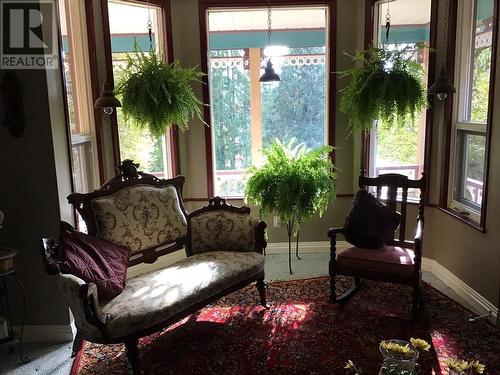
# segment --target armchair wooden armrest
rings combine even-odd
[[[338,233],[343,233],[343,227],[337,227],[335,228],[331,228],[329,229],[327,234],[331,239],[335,238]]]

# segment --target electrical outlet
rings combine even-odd
[[[277,228],[281,227],[281,221],[279,216],[273,216],[273,227],[275,228]]]

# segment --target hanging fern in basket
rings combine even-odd
[[[202,73],[195,68],[182,68],[178,61],[170,64],[158,57],[154,50],[146,54],[136,44],[135,51],[132,55],[127,55],[127,64],[120,77],[116,92],[122,103],[122,111],[126,121],[130,121],[141,128],[148,128],[154,137],[161,136],[167,128],[176,125],[182,130],[187,130],[192,119],[196,118],[203,121],[202,103],[196,96],[191,86],[192,82],[201,82]]]
[[[355,53],[351,57],[356,67],[339,73],[341,77],[351,77],[351,82],[341,91],[340,108],[343,113],[347,114],[351,130],[357,131],[370,130],[375,120],[381,120],[389,124],[401,126],[409,122],[413,123],[420,112],[427,108],[428,104],[426,87],[424,81],[425,72],[421,65],[413,60],[417,48],[427,48],[421,44],[390,50],[383,48],[370,48],[365,51]]]

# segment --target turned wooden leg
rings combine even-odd
[[[330,292],[329,303],[335,303],[337,299],[336,294],[336,238],[335,234],[332,234],[330,244],[331,244],[330,253],[329,267],[330,283]]]
[[[256,286],[259,293],[259,294],[261,305],[265,307],[265,308],[269,308],[268,304],[267,306],[266,291],[266,284],[264,280],[264,275],[262,275],[262,277],[257,280]]]
[[[81,349],[83,344],[83,340],[82,336],[78,330],[77,332],[73,343],[71,357],[75,357]]]
[[[133,338],[131,339],[127,339],[125,342],[127,357],[132,368],[133,372],[134,375],[139,375],[141,374],[139,361],[138,342],[138,338]]]

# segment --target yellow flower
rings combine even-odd
[[[426,341],[422,339],[420,339],[410,338],[410,341],[414,347],[420,351],[429,351],[430,347],[431,347],[430,344]]]
[[[482,375],[485,369],[485,365],[480,363],[478,360],[474,360],[469,363],[469,368],[471,368],[474,372]]]
[[[397,354],[402,354],[408,356],[413,354],[413,350],[410,348],[408,344],[404,345],[405,346],[392,342],[383,340],[380,344],[382,348],[390,352]]]
[[[462,361],[452,358],[447,358],[449,359],[444,360],[444,363],[449,370],[454,370],[456,371],[463,372],[464,369],[462,367]]]
[[[346,369],[350,369],[355,367],[354,362],[353,364],[352,360],[348,360],[346,363],[344,368]]]

